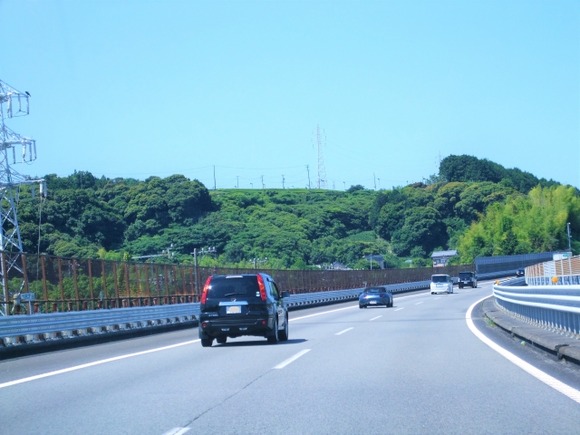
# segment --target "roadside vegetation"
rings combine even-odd
[[[152,261],[191,263],[196,249],[199,265],[227,267],[260,267],[272,269],[305,269],[339,264],[356,269],[379,267],[367,256],[382,255],[387,267],[413,267],[430,265],[430,254],[436,250],[458,249],[459,256],[453,261],[458,264],[470,264],[478,255],[506,255],[568,249],[566,226],[569,221],[574,241],[580,237],[580,193],[578,189],[535,177],[518,169],[507,169],[493,162],[463,155],[446,157],[441,163],[438,174],[411,185],[376,191],[354,186],[345,191],[298,189],[227,189],[211,191],[198,181],[177,174],[166,178],[152,177],[145,180],[96,178],[89,172],[76,172],[68,177],[46,176],[49,194],[45,200],[26,192],[32,186],[24,186],[18,206],[19,220],[25,252],[68,257],[126,260],[146,256]],[[215,255],[202,255],[206,247],[215,248]],[[580,243],[573,241],[573,251],[580,252]]]

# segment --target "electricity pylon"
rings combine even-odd
[[[21,292],[25,282],[22,261],[23,246],[18,222],[17,209],[18,197],[21,184],[40,184],[41,196],[46,194],[44,180],[35,180],[17,173],[10,164],[30,162],[36,160],[36,144],[34,140],[23,137],[6,127],[6,119],[29,115],[29,93],[18,91],[0,80],[0,221],[0,276],[3,298],[3,315],[9,314],[8,303],[10,296],[9,279],[23,277],[18,289],[14,289],[17,294]]]

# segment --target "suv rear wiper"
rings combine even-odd
[[[238,295],[245,296],[248,294],[244,293],[236,292],[232,292],[230,293],[224,294],[223,297],[228,297]]]

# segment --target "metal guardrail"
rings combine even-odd
[[[136,308],[120,308],[0,317],[0,349],[14,348],[41,343],[45,344],[60,343],[62,339],[81,337],[97,337],[121,332],[128,333],[154,328],[195,325],[199,314],[199,302],[178,304],[140,307]],[[526,286],[523,278],[516,278],[507,281],[502,285],[494,285],[494,292],[497,305],[514,316],[547,329],[557,330],[572,336],[580,336],[580,286]],[[293,310],[348,301],[357,299],[363,288],[293,294],[285,300],[289,310]],[[429,288],[430,281],[415,282],[385,285],[395,294],[425,289]],[[480,279],[488,277],[478,276]]]
[[[136,308],[122,308],[106,310],[79,311],[63,313],[23,315],[0,317],[0,348],[5,347],[51,341],[69,338],[93,335],[96,336],[109,333],[182,323],[195,321],[196,309],[199,314],[199,304],[182,304]]]
[[[539,327],[566,335],[580,340],[580,285],[526,285],[523,277],[507,281],[501,285],[497,284],[493,286],[493,292],[497,306],[515,317]]]
[[[119,308],[60,313],[23,315],[0,317],[0,349],[33,344],[56,342],[68,338],[94,336],[122,331],[141,330],[145,328],[164,326],[196,324],[200,310],[199,303],[179,304],[143,307],[135,308]],[[362,288],[353,289],[294,294],[284,299],[289,309],[293,310],[347,301],[356,300],[361,292]],[[399,293],[429,288],[429,281],[387,285],[386,287],[394,293]]]
[[[199,303],[176,304],[128,308],[119,308],[64,312],[48,314],[19,315],[0,317],[0,353],[3,349],[21,347],[39,343],[46,344],[59,343],[63,339],[82,337],[97,337],[121,332],[130,333],[155,328],[195,325],[199,316]],[[537,287],[525,286],[524,278],[515,278],[493,288],[496,302],[499,307],[515,316],[543,327],[580,337],[580,286],[541,286]],[[356,300],[363,288],[294,294],[284,299],[290,311],[311,307]],[[395,294],[425,289],[429,288],[429,281],[385,285]]]
[[[356,300],[364,288],[357,288],[355,289],[330,291],[311,293],[294,294],[284,300],[290,310],[310,307],[332,303],[338,303],[343,301]],[[415,282],[385,285],[385,287],[393,293],[400,293],[430,288],[430,281]]]

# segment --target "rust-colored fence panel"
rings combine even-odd
[[[257,269],[219,268],[197,267],[190,265],[112,261],[108,260],[67,258],[44,255],[22,255],[17,260],[18,270],[12,272],[5,278],[10,300],[4,303],[10,313],[45,312],[57,312],[198,302],[204,284],[210,274],[231,274],[254,273]],[[433,273],[448,273],[456,277],[462,267],[435,268],[359,270],[265,270],[278,282],[280,289],[295,293],[314,292],[355,288],[361,288],[367,285],[380,285],[428,280]],[[9,260],[0,254],[1,261]]]

